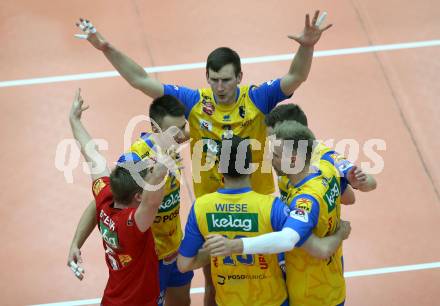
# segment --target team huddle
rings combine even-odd
[[[190,305],[190,288],[195,269],[203,268],[205,279],[204,305],[292,305],[329,306],[344,305],[346,295],[343,268],[342,241],[348,238],[351,230],[350,223],[341,219],[341,204],[349,205],[355,202],[355,190],[366,192],[376,189],[376,180],[338,153],[318,141],[308,125],[307,116],[299,106],[292,103],[277,105],[292,96],[294,92],[308,77],[313,57],[314,45],[331,25],[323,26],[325,15],[316,11],[311,21],[307,14],[304,31],[298,36],[288,36],[300,45],[285,76],[258,85],[241,85],[242,74],[239,54],[228,47],[217,48],[208,55],[206,66],[208,88],[196,89],[161,83],[147,74],[144,69],[109,43],[88,20],[81,19],[77,24],[93,47],[101,51],[127,82],[153,99],[149,109],[152,131],[143,133],[119,159],[111,172],[80,119],[86,109],[79,89],[73,102],[69,118],[74,137],[80,144],[82,154],[91,167],[93,199],[82,215],[70,248],[68,264],[79,280],[84,276],[80,249],[97,224],[101,234],[109,276],[102,298],[101,305],[150,305],[183,306]],[[179,146],[188,141],[190,145],[194,198],[183,234],[180,217],[181,172],[185,163],[179,153]],[[278,177],[279,197],[272,195],[275,191],[273,169]]]

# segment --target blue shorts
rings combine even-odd
[[[177,266],[177,262],[176,258],[171,262],[167,262],[163,260],[159,260],[159,267],[160,289],[160,295],[158,303],[159,306],[163,305],[165,293],[166,289],[170,287],[180,287],[186,285],[190,283],[194,275],[193,271],[185,272],[187,273],[182,273],[178,270]]]

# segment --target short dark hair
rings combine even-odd
[[[244,164],[243,168],[248,169],[252,160],[252,154],[250,144],[248,139],[244,139],[236,135],[234,135],[229,139],[224,138],[220,144],[220,158],[219,171],[225,175],[233,178],[237,178],[249,174],[238,172],[236,168],[236,162],[244,160]],[[247,142],[244,152],[239,150],[241,142]],[[230,152],[227,152],[227,147],[230,146]]]
[[[298,149],[301,142],[306,142],[305,162],[308,163],[310,162],[316,141],[316,139],[312,131],[307,127],[294,120],[287,120],[280,123],[275,126],[275,134],[277,139],[285,140],[291,141],[292,148],[294,152],[298,153]]]
[[[168,115],[168,116],[177,117],[183,116],[185,113],[185,107],[178,99],[173,96],[169,95],[164,95],[160,97],[155,99],[154,99],[149,109],[149,114],[150,118],[154,120],[157,124],[161,124],[164,117]]]
[[[133,199],[134,195],[143,191],[143,187],[139,186],[132,176],[129,170],[124,167],[117,165],[113,170],[110,175],[110,185],[112,192],[114,200],[116,203],[124,205],[129,205]],[[146,169],[138,173],[144,178],[148,170]]]
[[[206,74],[209,75],[209,69],[213,70],[214,72],[218,72],[221,68],[228,64],[233,64],[235,73],[235,76],[238,76],[241,71],[241,61],[239,55],[233,50],[227,47],[221,47],[216,49],[210,53],[207,59],[206,68]]]
[[[274,128],[276,124],[280,123],[287,120],[292,120],[296,121],[305,126],[308,126],[307,117],[306,115],[299,105],[291,103],[287,104],[279,105],[273,109],[270,113],[265,116],[265,122],[268,127]]]

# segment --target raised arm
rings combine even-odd
[[[80,145],[81,152],[87,162],[88,162],[90,169],[92,181],[104,176],[109,176],[110,172],[106,165],[106,161],[102,155],[98,152],[96,143],[93,140],[83,125],[81,121],[81,116],[83,112],[89,108],[89,106],[83,106],[83,100],[81,96],[81,89],[78,89],[75,95],[74,101],[73,101],[69,117],[69,119],[73,135]]]
[[[321,24],[324,20],[326,14],[325,12],[318,21],[319,11],[316,11],[311,24],[309,14],[306,15],[304,32],[298,36],[291,35],[287,36],[300,44],[300,46],[290,66],[288,73],[281,79],[281,89],[286,96],[292,95],[296,89],[300,86],[302,82],[306,81],[310,71],[314,50],[314,46],[319,40],[323,32],[332,26],[331,24],[321,28]]]
[[[163,95],[164,93],[163,85],[157,80],[149,76],[144,69],[130,58],[118,50],[105,39],[94,27],[88,20],[81,19],[76,24],[86,35],[88,41],[97,49],[101,51],[120,74],[131,86],[143,92],[147,95],[154,99]]]
[[[76,229],[75,234],[72,240],[70,247],[67,261],[67,265],[71,268],[71,261],[78,265],[83,262],[80,249],[81,249],[84,243],[90,235],[95,227],[97,223],[96,216],[96,204],[94,200],[90,202],[90,203],[85,210],[82,215]],[[82,272],[75,275],[82,281],[83,276]]]
[[[159,156],[156,163],[152,166],[151,172],[147,173],[145,180],[146,183],[143,190],[141,203],[137,209],[134,216],[137,226],[141,232],[147,231],[153,223],[158,210],[163,199],[164,183],[168,169],[172,169],[173,160],[169,156],[164,154]],[[177,153],[173,152],[174,156]]]
[[[351,230],[350,222],[341,220],[341,222],[338,231],[332,235],[326,237],[320,238],[312,234],[306,241],[302,246],[309,254],[315,257],[322,259],[326,259],[332,256],[340,246],[341,242],[349,237]]]

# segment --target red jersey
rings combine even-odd
[[[103,177],[94,181],[92,190],[96,203],[97,221],[102,238],[105,251],[106,262],[109,270],[109,278],[103,296],[101,304],[105,306],[110,305],[141,305],[156,306],[160,291],[159,287],[158,258],[156,254],[153,236],[150,228],[144,233],[138,229],[134,218],[135,208],[118,209],[113,207],[113,196],[110,187],[110,181],[109,177]]]

